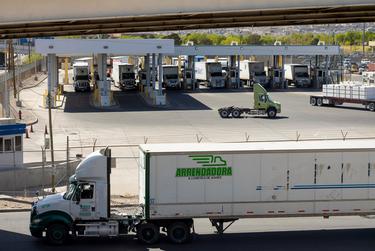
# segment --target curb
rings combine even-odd
[[[12,198],[3,198],[1,199],[0,200],[3,201],[7,201],[14,202],[18,203],[31,205],[33,203],[31,202],[25,201]]]
[[[0,209],[0,213],[7,213],[22,212],[29,212],[32,210],[30,209]]]

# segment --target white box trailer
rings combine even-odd
[[[176,65],[164,65],[162,66],[163,70],[163,87],[168,88],[176,88],[180,89],[181,87],[181,82],[179,76],[179,67]]]
[[[297,87],[310,87],[311,85],[311,81],[309,73],[309,69],[308,65],[300,64],[285,64],[284,66],[285,74],[285,78],[289,85],[293,84]]]
[[[177,244],[189,241],[194,218],[208,218],[221,234],[224,230],[224,223],[243,218],[270,217],[290,217],[360,215],[371,215],[375,213],[375,140],[327,140],[325,141],[297,141],[241,143],[181,144],[148,144],[140,146],[139,167],[139,201],[142,208],[141,213],[122,215],[111,212],[110,197],[110,156],[107,149],[90,154],[77,168],[76,173],[71,178],[68,192],[63,195],[51,195],[34,203],[30,220],[30,230],[33,236],[42,238],[44,231],[50,242],[60,244],[68,237],[68,229],[75,236],[123,236],[134,230],[140,240],[149,243],[155,243],[159,238],[161,230],[166,231],[169,239]],[[127,184],[123,185],[126,193]]]
[[[73,85],[76,92],[79,91],[89,91],[91,90],[90,85],[89,70],[89,66],[87,62],[78,61],[73,64]]]
[[[130,90],[135,89],[136,85],[135,66],[132,64],[120,62],[115,62],[114,60],[113,64],[112,77],[115,83],[120,89],[125,90]]]
[[[200,81],[206,82],[209,87],[216,88],[221,88],[225,87],[225,79],[223,75],[222,68],[222,64],[219,62],[195,62],[195,78]]]
[[[253,61],[245,60],[240,62],[240,78],[241,80],[246,82],[251,87],[254,83],[258,83],[262,85],[262,86],[266,86],[268,83],[266,73],[264,69],[264,62],[258,61]]]

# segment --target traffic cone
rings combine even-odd
[[[26,127],[26,138],[30,138],[29,135],[28,129]]]
[[[30,132],[33,133],[34,132],[32,123],[30,127]]]
[[[45,133],[43,134],[48,135],[47,126],[46,124],[45,127]]]

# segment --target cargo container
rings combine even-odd
[[[222,64],[219,62],[195,62],[195,76],[196,80],[206,83],[208,87],[217,88],[221,88],[225,87],[225,79],[223,75],[222,68]]]
[[[148,144],[140,146],[139,165],[139,194],[140,212],[129,214],[121,214],[113,210],[110,201],[110,178],[111,164],[110,149],[104,149],[91,154],[79,164],[74,174],[70,179],[69,189],[66,193],[50,195],[33,203],[30,220],[30,231],[34,237],[46,237],[51,243],[62,244],[69,237],[115,237],[127,235],[134,230],[139,240],[151,244],[159,241],[160,231],[164,231],[173,243],[183,243],[190,240],[194,218],[208,218],[220,234],[225,231],[224,224],[243,218],[274,217],[291,217],[359,215],[363,216],[375,214],[375,140],[327,140],[325,141],[298,141],[235,143],[181,144]],[[124,184],[122,189],[126,194],[128,184]]]
[[[121,90],[131,90],[136,88],[135,68],[133,64],[118,62],[113,61],[113,65],[112,76],[115,83]]]
[[[292,85],[293,84],[297,87],[310,87],[311,85],[311,81],[309,73],[309,69],[308,65],[300,64],[286,64],[284,65],[285,73],[285,78],[288,83],[288,85]]]
[[[240,62],[240,79],[250,86],[253,86],[254,83],[258,83],[262,85],[263,86],[267,86],[268,84],[266,73],[264,69],[264,62],[256,61],[251,61],[245,60]]]

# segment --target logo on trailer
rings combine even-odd
[[[196,179],[203,178],[208,178],[212,177],[219,178],[223,176],[232,176],[232,167],[227,166],[227,161],[220,156],[214,155],[191,155],[190,158],[197,163],[197,166],[195,167],[177,168],[176,173],[176,177],[183,177],[198,178]]]

